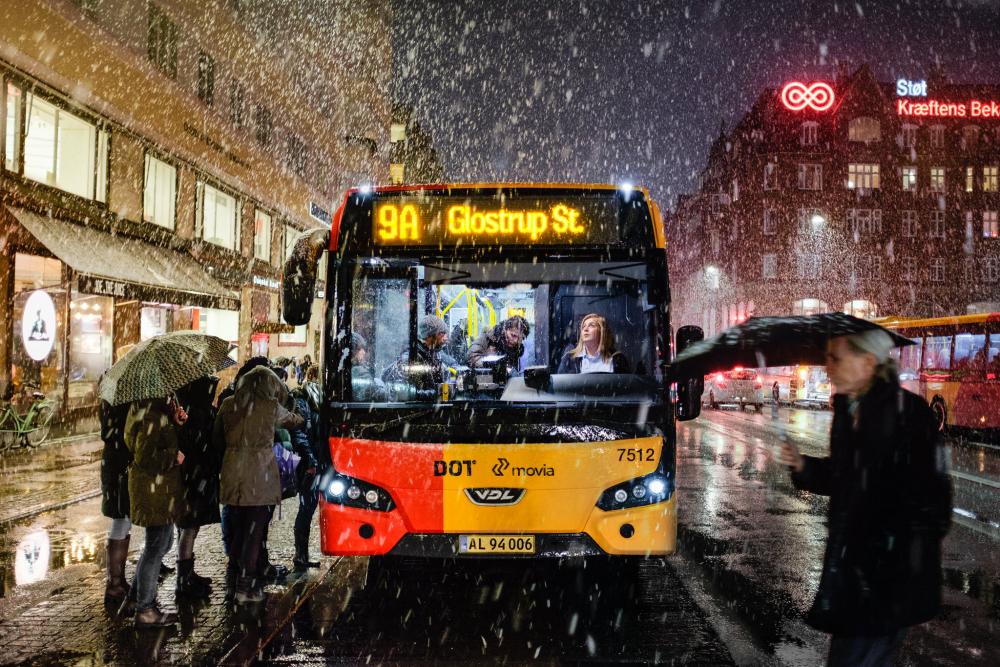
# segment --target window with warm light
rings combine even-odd
[[[946,184],[944,167],[930,167],[930,191],[937,193],[941,193],[945,192]]]
[[[254,258],[270,263],[271,259],[272,231],[272,215],[260,209],[256,209],[255,214],[254,239]]]
[[[916,191],[917,187],[917,166],[907,166],[900,169],[901,179],[901,186],[904,191]]]
[[[983,211],[983,238],[1000,238],[1000,227],[998,227],[998,213],[995,209],[988,211]]]
[[[856,189],[871,190],[880,188],[880,165],[868,163],[850,163],[848,166],[848,174],[847,187],[850,189]]]
[[[982,188],[984,192],[997,192],[1000,187],[1000,178],[998,178],[998,165],[983,166],[983,179]]]

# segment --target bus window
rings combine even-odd
[[[892,353],[892,357],[897,361],[901,380],[911,380],[917,378],[920,370],[920,362],[923,338],[918,337],[916,338],[909,338],[916,344],[899,348],[895,348]]]
[[[953,364],[953,369],[966,369],[981,368],[985,366],[986,358],[986,334],[979,334],[964,333],[955,335],[955,346]]]
[[[926,348],[923,369],[946,370],[950,369],[950,360],[952,336],[928,336],[926,339]]]
[[[990,334],[989,345],[986,354],[986,369],[988,373],[992,373],[1000,375],[1000,332],[993,332]]]

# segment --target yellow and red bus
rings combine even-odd
[[[937,418],[941,429],[952,427],[985,431],[1000,429],[1000,313],[985,313],[935,318],[883,318],[876,322],[913,340],[917,345],[903,347],[895,353],[903,387],[926,398]]]
[[[454,184],[349,190],[330,228],[301,236],[286,265],[283,286],[283,316],[291,324],[308,322],[319,257],[328,251],[322,415],[331,467],[321,481],[320,522],[322,551],[332,555],[463,557],[517,557],[670,554],[676,547],[675,418],[693,418],[699,413],[697,380],[683,383],[673,404],[666,379],[671,350],[668,281],[662,221],[645,189],[595,185],[513,184]],[[561,358],[577,344],[583,315],[602,314],[629,372],[558,373]],[[466,351],[474,321],[481,336],[517,314],[530,325],[519,357],[491,355],[470,368]],[[419,322],[431,314],[442,318],[450,335],[436,377],[417,351]],[[678,349],[700,337],[700,328],[678,331]]]

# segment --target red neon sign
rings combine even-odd
[[[1000,105],[995,101],[972,100],[967,103],[963,102],[944,102],[934,99],[916,102],[908,99],[899,99],[897,103],[897,114],[903,116],[951,117],[1000,118]]]
[[[822,112],[831,108],[834,101],[834,92],[831,86],[824,82],[814,82],[807,84],[796,81],[785,84],[781,92],[781,101],[787,109],[797,112],[810,108],[815,111]]]

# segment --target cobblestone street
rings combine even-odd
[[[218,524],[204,527],[196,545],[196,570],[213,581],[212,598],[194,603],[174,600],[175,575],[168,576],[160,586],[160,605],[178,612],[180,620],[177,629],[134,631],[130,620],[119,620],[104,608],[104,545],[108,520],[101,516],[98,479],[100,442],[83,441],[51,446],[5,460],[4,473],[9,480],[16,469],[17,484],[4,484],[0,503],[0,664],[245,664],[289,618],[335,561],[325,557],[321,568],[301,577],[294,574],[267,588],[267,603],[236,612],[226,598],[224,556]],[[269,545],[272,561],[290,567],[293,553],[292,526],[296,508],[295,501],[285,501],[280,518],[276,512]],[[126,573],[131,576],[143,542],[142,528],[134,528]],[[318,530],[314,530],[313,555],[318,554]],[[176,555],[173,549],[163,561],[172,566]]]

